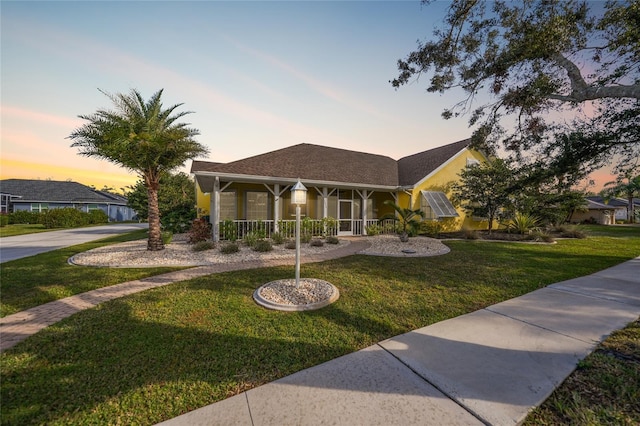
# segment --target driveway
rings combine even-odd
[[[134,231],[140,229],[147,229],[148,223],[125,223],[123,224],[113,224],[93,227],[68,229],[30,234],[24,235],[0,238],[0,263],[31,256],[45,252],[109,237],[115,235]]]

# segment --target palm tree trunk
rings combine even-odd
[[[147,189],[148,193],[148,218],[149,228],[148,251],[159,251],[164,249],[164,244],[162,238],[161,232],[160,217],[158,201],[158,193],[157,186],[150,185]]]

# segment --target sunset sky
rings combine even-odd
[[[417,40],[429,36],[435,23],[440,23],[447,3],[439,2],[424,8],[419,1],[389,2],[214,2],[127,1],[123,2],[65,2],[1,1],[1,178],[74,180],[89,185],[119,188],[135,183],[137,177],[112,164],[77,155],[67,136],[84,122],[76,116],[112,106],[110,100],[97,89],[112,93],[127,92],[136,87],[146,99],[163,87],[165,106],[184,103],[180,111],[194,111],[183,119],[201,131],[198,140],[210,149],[209,161],[227,162],[301,143],[310,143],[373,153],[398,158],[470,137],[466,117],[446,121],[440,118],[441,110],[461,99],[461,93],[427,94],[422,80],[396,91],[388,81],[397,76],[396,61],[415,48]]]

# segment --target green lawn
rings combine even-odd
[[[0,237],[5,237],[21,235],[43,232],[52,231],[55,229],[49,229],[45,228],[43,224],[10,224],[0,228]]]
[[[89,268],[74,266],[67,263],[68,258],[78,253],[109,244],[145,238],[147,234],[145,229],[84,244],[74,246],[4,263],[0,266],[0,318],[4,316],[45,303],[98,288],[155,275],[182,268],[146,268],[130,269],[108,268]]]
[[[589,274],[640,255],[640,228],[629,228],[626,233],[579,240],[564,240],[552,245],[450,240],[451,254],[428,258],[390,258],[354,256],[302,267],[302,276],[321,278],[337,285],[342,295],[337,303],[317,311],[290,313],[266,310],[253,303],[252,293],[261,283],[291,277],[291,268],[282,267],[225,273],[173,284],[106,303],[70,317],[24,341],[0,356],[2,423],[13,424],[153,424],[317,364],[363,348],[394,335],[473,311],[568,278]]]

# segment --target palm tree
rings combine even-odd
[[[177,120],[190,112],[174,112],[182,103],[164,109],[161,101],[162,89],[157,92],[146,102],[137,90],[133,89],[129,94],[110,94],[103,92],[113,103],[115,107],[113,111],[101,109],[90,115],[79,115],[81,119],[89,121],[82,126],[74,130],[68,138],[74,141],[71,146],[79,148],[79,155],[107,160],[138,174],[148,190],[148,215],[149,229],[148,250],[153,251],[164,249],[161,233],[158,199],[158,190],[161,177],[184,164],[187,160],[204,155],[208,152],[207,148],[194,140],[200,131],[188,127],[187,123],[176,123]]]
[[[400,236],[401,241],[405,242],[408,241],[408,228],[415,232],[417,230],[425,216],[424,212],[418,209],[413,210],[413,209],[402,207],[390,200],[387,200],[383,203],[392,207],[397,214],[390,214],[386,215],[381,219],[392,219],[400,221],[402,228],[402,232]]]
[[[603,197],[606,199],[622,195],[626,197],[628,201],[627,214],[628,212],[628,219],[630,223],[635,223],[634,201],[634,197],[640,196],[640,175],[634,177],[626,176],[627,177],[619,176],[617,180],[605,183],[602,193]],[[625,178],[628,182],[624,182]]]

